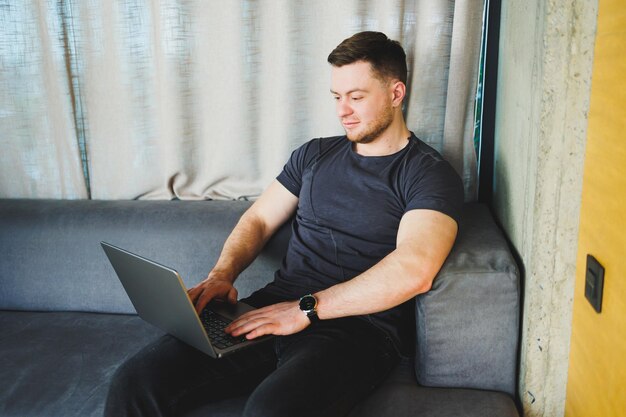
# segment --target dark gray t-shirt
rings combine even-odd
[[[428,209],[440,211],[458,221],[463,199],[463,185],[455,170],[433,149],[412,135],[407,146],[398,152],[388,156],[372,157],[361,156],[352,150],[352,144],[345,136],[315,139],[295,150],[277,180],[299,199],[297,211],[292,227],[293,231],[286,255],[274,281],[266,289],[279,296],[296,299],[306,294],[316,292],[351,279],[370,268],[395,249],[398,227],[403,214],[414,209]],[[414,318],[412,302],[386,311],[363,317],[385,331],[400,350],[405,351],[411,347]]]

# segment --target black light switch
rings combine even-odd
[[[595,310],[599,313],[601,312],[604,277],[604,267],[591,255],[587,255],[587,259],[585,283],[585,296]]]

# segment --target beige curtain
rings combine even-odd
[[[298,1],[288,0],[208,1],[68,0],[44,2],[35,0],[0,8],[0,143],[1,147],[0,188],[1,197],[124,199],[225,199],[254,198],[278,174],[293,148],[314,137],[342,134],[329,90],[331,74],[325,57],[343,39],[360,30],[378,30],[401,42],[407,51],[410,72],[409,93],[405,108],[408,125],[418,136],[445,154],[465,180],[467,200],[475,198],[476,158],[473,148],[474,106],[484,0],[447,1],[443,0]]]
[[[87,198],[87,193],[82,171],[73,111],[70,86],[65,61],[65,42],[62,35],[62,20],[55,5],[42,2],[8,2],[0,0],[0,197],[19,198]]]

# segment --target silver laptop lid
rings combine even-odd
[[[213,357],[217,357],[216,351],[212,346],[192,303],[188,296],[187,291],[181,278],[177,271],[107,243],[101,242],[103,248],[138,314],[141,318],[194,347]]]

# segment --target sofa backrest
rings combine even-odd
[[[99,243],[105,241],[177,270],[188,287],[204,279],[215,262],[224,242],[241,215],[252,204],[245,201],[200,201],[120,201],[0,200],[0,309],[40,311],[79,311],[133,314],[134,310]],[[278,268],[287,243],[289,228],[285,227],[268,245],[260,257],[241,276],[237,283],[241,297],[249,294],[264,281],[269,282]]]

